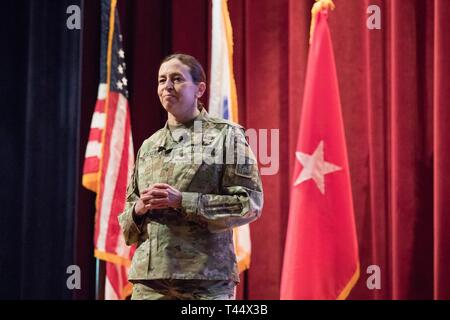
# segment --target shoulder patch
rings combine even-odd
[[[253,164],[249,163],[244,163],[242,164],[237,164],[235,170],[235,174],[246,178],[252,178],[252,170]]]

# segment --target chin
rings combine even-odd
[[[169,111],[173,110],[173,105],[165,103],[162,103],[163,108],[168,112],[171,112]]]
[[[177,114],[175,106],[168,104],[170,105],[165,104],[167,105],[163,105],[163,107],[166,111],[166,112],[171,114],[172,116],[177,117]]]

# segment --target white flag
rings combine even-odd
[[[238,123],[238,112],[236,88],[233,71],[233,50],[232,29],[226,0],[212,0],[212,16],[211,75],[209,105],[209,114],[214,117],[223,118]],[[234,244],[239,270],[241,272],[249,268],[250,263],[251,247],[250,233],[249,224],[233,229]]]

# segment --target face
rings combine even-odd
[[[176,117],[182,117],[185,115],[190,114],[195,110],[197,103],[197,99],[203,95],[206,85],[202,82],[196,85],[193,81],[189,71],[189,67],[185,65],[177,59],[171,59],[160,66],[158,77],[158,95],[161,103],[165,110]]]

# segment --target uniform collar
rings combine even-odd
[[[164,132],[160,137],[159,142],[158,140],[157,145],[159,150],[163,149],[167,149],[168,146],[169,148],[174,143],[175,143],[172,138],[168,123],[168,121],[167,120],[163,128],[163,132]],[[198,116],[196,117],[194,121],[205,121],[209,119],[209,115],[205,108],[204,107],[200,107],[200,112]]]

